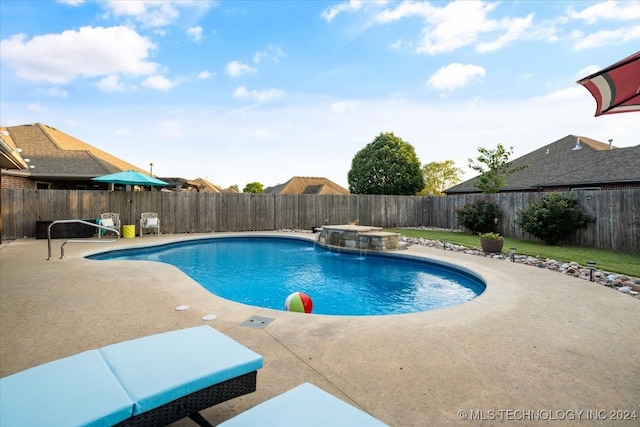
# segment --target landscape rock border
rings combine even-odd
[[[432,240],[421,238],[409,237],[402,235],[400,241],[411,244],[426,246],[438,249],[463,253],[471,255],[482,256],[509,262],[514,262],[534,267],[543,268],[585,280],[591,281],[598,284],[615,289],[620,292],[628,294],[633,297],[640,299],[640,278],[636,278],[599,269],[581,265],[576,262],[564,262],[546,258],[535,257],[515,254],[512,261],[511,253],[486,253],[480,250],[437,240]]]

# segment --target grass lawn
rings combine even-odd
[[[503,252],[508,252],[510,247],[515,247],[517,253],[542,258],[547,258],[565,262],[570,262],[574,261],[583,266],[587,266],[587,261],[595,261],[598,269],[640,278],[640,255],[623,252],[588,248],[572,246],[550,246],[543,243],[523,239],[505,238]],[[396,232],[408,237],[420,237],[431,240],[445,241],[455,244],[477,249],[480,249],[480,237],[469,233],[434,230],[408,229],[385,229],[385,231]]]

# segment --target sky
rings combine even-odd
[[[204,178],[224,188],[258,182],[269,188],[296,176],[325,177],[348,189],[348,175],[353,157],[381,133],[391,132],[413,146],[421,164],[452,159],[467,180],[475,175],[468,167],[468,159],[478,157],[478,148],[513,147],[512,160],[573,133],[624,148],[640,144],[640,112],[594,117],[596,104],[589,92],[575,81],[640,50],[640,1],[323,1],[319,0],[293,1],[166,1],[0,0],[0,126],[44,123],[133,164],[160,177]]]

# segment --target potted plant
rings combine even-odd
[[[485,252],[494,253],[501,253],[504,243],[503,235],[502,237],[499,233],[491,232],[485,233],[479,233],[482,250]]]

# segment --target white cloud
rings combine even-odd
[[[322,12],[322,16],[326,21],[331,22],[335,17],[341,13],[346,12],[352,12],[360,10],[364,3],[360,0],[351,0],[348,2],[339,4],[326,9]]]
[[[265,50],[255,53],[253,59],[254,63],[258,63],[265,59],[270,60],[275,63],[278,63],[281,58],[286,57],[286,53],[278,46],[269,45]]]
[[[242,63],[238,61],[233,61],[228,63],[226,67],[227,74],[233,77],[237,77],[247,73],[252,73],[258,71],[254,68],[253,68],[246,64]]]
[[[198,73],[197,78],[202,80],[209,79],[215,77],[215,73],[213,73],[207,70],[201,71],[203,72]]]
[[[401,49],[405,44],[402,39],[397,39],[396,41],[390,44],[390,48],[394,50]]]
[[[234,92],[234,98],[241,99],[249,99],[253,100],[257,102],[265,102],[281,96],[285,93],[283,91],[275,89],[255,90],[249,91],[246,87],[242,86],[237,88]]]
[[[585,88],[576,84],[575,86],[563,89],[557,90],[543,96],[537,97],[533,99],[539,101],[558,101],[569,100],[584,97]]]
[[[425,21],[425,25],[422,29],[417,45],[416,52],[434,55],[451,51],[477,43],[476,50],[481,53],[495,51],[520,38],[548,38],[554,34],[547,29],[532,31],[533,14],[520,18],[505,18],[500,21],[489,19],[488,15],[497,7],[499,3],[490,3],[479,1],[453,1],[440,8],[436,6],[443,3],[413,2],[392,3],[394,8],[384,10],[375,16],[374,21],[379,24],[391,23],[413,17],[420,17]],[[494,36],[494,41],[481,41],[483,37]],[[399,46],[399,41],[393,45],[394,49]]]
[[[114,16],[117,18],[131,18],[137,23],[147,27],[160,27],[170,25],[181,17],[181,10],[185,10],[189,9],[204,12],[214,3],[207,0],[180,0],[176,1],[164,0],[109,0],[103,3],[107,11],[107,16]]]
[[[608,1],[597,3],[580,11],[570,8],[566,12],[572,18],[578,20],[582,20],[589,24],[593,24],[600,20],[614,20],[618,21],[629,20],[635,20],[640,19],[640,2],[636,1]]]
[[[506,33],[493,42],[489,43],[478,43],[476,50],[481,53],[496,51],[502,48],[510,43],[523,37],[531,29],[533,18],[532,14],[524,18],[509,19],[505,21]]]
[[[134,75],[145,75],[154,73],[157,67],[156,63],[148,61],[150,51],[157,48],[148,38],[141,36],[133,30],[122,26],[105,28],[101,27],[82,27],[78,31],[68,30],[61,33],[36,36],[28,41],[25,34],[17,34],[0,42],[0,49],[3,53],[3,60],[15,69],[17,77],[32,81],[44,81],[59,84],[64,84],[78,77],[96,77],[120,73],[126,73]]]
[[[445,67],[441,68],[429,78],[426,85],[440,91],[451,91],[458,88],[463,87],[478,77],[484,77],[486,73],[484,68],[474,65],[468,65],[457,63],[453,63]]]
[[[195,26],[197,27],[192,27],[188,29],[187,30],[187,34],[192,40],[196,42],[200,42],[202,40],[203,28],[199,26]]]
[[[57,87],[51,87],[53,88],[37,90],[39,91],[37,92],[49,96],[59,98],[67,98],[69,93],[65,90],[61,89]]]
[[[392,3],[398,6],[393,9],[385,9],[375,17],[375,21],[382,24],[394,22],[408,17],[417,16],[427,19],[431,15],[435,14],[439,9],[426,2],[421,3],[413,2],[404,2],[400,3]]]
[[[145,79],[142,83],[142,85],[150,88],[158,90],[167,91],[176,86],[178,82],[176,81],[172,81],[163,76],[159,75],[154,75]]]
[[[573,36],[576,40],[573,49],[577,51],[595,47],[608,46],[608,45],[617,44],[634,40],[640,40],[640,25],[612,30],[603,30],[584,36],[578,32],[574,33]]]
[[[417,47],[417,53],[427,53],[433,55],[445,52],[449,52],[474,43],[478,40],[480,34],[497,30],[500,26],[497,21],[488,19],[487,15],[499,4],[495,3],[488,4],[481,2],[450,2],[443,8],[436,8],[427,18],[431,26],[423,28],[420,42]]]
[[[72,6],[78,6],[84,3],[86,1],[84,0],[56,0],[60,3],[66,4]]]
[[[131,88],[124,84],[120,79],[118,75],[111,75],[106,77],[99,81],[96,85],[100,91],[109,93],[112,92],[124,92]]]
[[[595,73],[601,69],[602,67],[595,65],[590,65],[588,66],[583,68],[578,71],[576,79],[577,80],[587,76]]]

